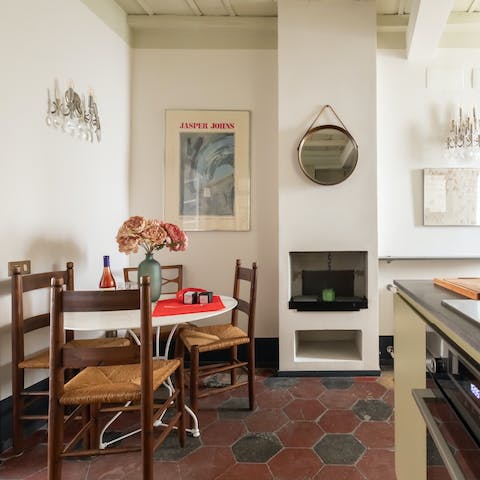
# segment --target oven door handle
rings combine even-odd
[[[449,473],[452,479],[453,480],[466,480],[448,445],[441,433],[424,399],[436,398],[435,394],[429,389],[414,389],[412,392],[413,397],[426,424],[428,430]]]

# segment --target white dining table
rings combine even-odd
[[[84,331],[132,330],[140,327],[140,319],[139,310],[119,310],[115,311],[85,312],[64,312],[64,328],[69,330]],[[221,298],[224,308],[220,310],[198,312],[167,315],[161,316],[152,316],[152,327],[159,328],[189,322],[195,322],[220,315],[232,310],[237,305],[237,301],[232,297],[222,295]],[[165,299],[174,298],[174,295],[165,295],[160,298]],[[152,312],[155,307],[156,302],[152,302]]]
[[[64,326],[65,330],[84,331],[101,331],[128,330],[136,342],[140,344],[140,340],[132,330],[140,328],[140,310],[117,310],[115,311],[73,312],[64,312]],[[236,298],[220,295],[224,308],[219,310],[156,316],[152,316],[152,327],[156,329],[156,359],[169,359],[170,345],[176,328],[179,324],[196,322],[224,314],[234,309],[237,304]],[[160,328],[174,325],[169,335],[165,347],[164,352],[160,355]],[[198,420],[194,412],[186,405],[186,410],[192,418],[192,428],[186,430],[196,437],[200,436]],[[120,437],[108,442],[103,442],[103,435],[106,430],[117,418],[118,413],[104,427],[101,433],[100,447],[104,448],[110,444],[120,440],[128,435]],[[176,295],[161,295],[160,300],[174,298]],[[152,313],[157,303],[152,302]],[[156,426],[161,425],[159,421]]]

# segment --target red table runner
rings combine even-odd
[[[156,301],[157,302],[152,314],[154,316],[163,316],[181,314],[203,312],[219,310],[225,308],[220,296],[213,296],[211,303],[203,304],[184,304],[178,301],[176,298]]]

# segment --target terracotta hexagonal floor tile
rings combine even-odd
[[[363,422],[357,429],[355,432],[355,436],[368,448],[382,448],[386,449],[394,447],[394,426],[392,423],[384,422]]]
[[[326,389],[322,382],[320,378],[300,378],[297,383],[289,388],[290,393],[296,398],[318,398]]]
[[[382,398],[383,400],[384,401],[393,408],[394,406],[394,391],[392,390],[388,390]]]
[[[190,454],[179,463],[180,471],[182,478],[200,480],[210,480],[217,477],[228,469],[228,468],[236,462],[230,447],[211,447],[207,446]]]
[[[283,410],[291,420],[315,420],[326,411],[325,407],[316,399],[302,399],[297,398],[288,404]]]
[[[374,382],[354,382],[353,386],[351,387],[351,391],[355,393],[358,398],[369,399],[373,398],[378,399],[382,397],[386,393],[387,389],[382,385],[378,383]]]
[[[380,449],[371,449],[366,451],[363,456],[357,464],[357,467],[364,476],[369,480],[394,480],[396,479],[394,464],[394,453],[392,450]]]
[[[294,421],[287,424],[278,431],[277,435],[280,439],[285,447],[310,447],[320,440],[324,433],[322,429],[319,426],[312,422],[304,421]]]
[[[234,420],[221,420],[214,423],[203,429],[201,435],[202,443],[205,445],[231,445],[245,433],[245,428],[243,422]]]
[[[347,409],[351,408],[358,398],[357,398],[355,394],[348,389],[344,390],[327,390],[318,398],[325,407],[333,409]]]
[[[261,464],[237,463],[231,467],[223,474],[216,478],[216,480],[244,480],[247,478],[258,480],[270,480],[273,478],[271,473],[269,469],[266,464]]]
[[[203,408],[209,409],[216,408],[230,398],[230,392],[225,392],[219,393],[203,398],[198,399],[198,405],[199,409],[205,409]],[[188,402],[188,394],[186,398]]]
[[[288,417],[279,409],[272,409],[268,410],[259,410],[255,412],[248,417],[244,421],[247,427],[250,432],[275,432],[285,424],[288,422]]]
[[[88,473],[88,478],[113,478],[123,479],[132,478],[141,478],[142,474],[142,460],[140,452],[128,453],[120,455],[107,455],[99,456],[93,460]],[[64,474],[61,478],[68,478]]]
[[[358,471],[356,467],[352,466],[341,466],[325,465],[320,471],[314,478],[314,480],[365,480],[365,477]]]
[[[326,433],[351,433],[360,423],[360,421],[356,415],[350,410],[328,410],[320,419],[318,423]]]
[[[154,474],[154,478],[173,480],[182,480],[179,466],[177,463],[169,462],[158,462],[153,464],[155,465],[153,470]],[[133,480],[133,478],[129,479]]]
[[[312,478],[317,474],[323,465],[320,459],[311,449],[297,448],[286,448],[277,454],[268,464],[274,476],[275,480],[300,480]]]
[[[260,408],[281,408],[287,405],[292,399],[292,397],[288,390],[266,390],[257,396],[257,403]]]
[[[70,480],[84,480],[89,477],[87,475],[90,468],[90,464],[84,461],[70,461],[68,462],[64,462],[62,468],[62,478]],[[47,468],[45,468],[28,477],[29,480],[44,480],[48,478]],[[9,477],[0,476],[0,478],[11,478]],[[175,480],[175,476],[171,478]]]
[[[197,415],[198,420],[199,424],[202,429],[219,419],[218,409],[214,409],[204,409],[198,410]],[[189,427],[190,417],[187,413],[186,420],[187,427]]]

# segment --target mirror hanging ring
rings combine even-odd
[[[358,158],[358,148],[357,144],[333,108],[329,105],[324,105],[302,138],[297,148],[299,164],[304,174],[311,180],[318,184],[325,185],[335,185],[347,179],[355,169]],[[341,125],[326,124],[315,127],[313,125],[327,108],[331,110]]]

